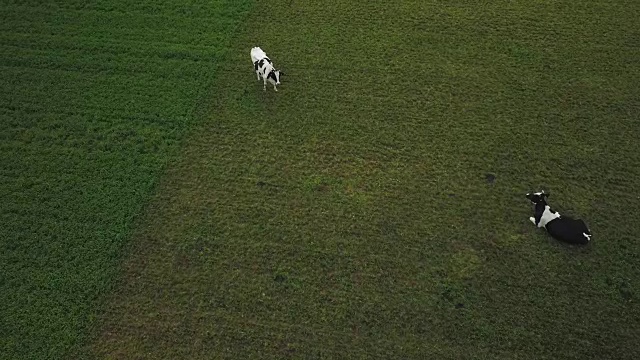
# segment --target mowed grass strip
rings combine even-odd
[[[151,1],[51,1],[3,2],[0,22],[0,215],[0,359],[60,359],[85,338],[100,303],[113,284],[135,218],[141,212],[165,166],[172,161],[184,135],[200,120],[198,103],[208,92],[229,39],[250,5],[251,1],[193,1],[187,4],[158,3]]]
[[[634,359],[639,355],[636,343],[640,330],[638,251],[636,216],[640,203],[632,194],[639,185],[638,121],[638,41],[634,36],[636,3],[500,1],[480,4],[465,1],[323,2],[283,1],[259,2],[236,41],[213,96],[211,117],[185,145],[179,161],[171,166],[136,233],[122,281],[100,319],[103,325],[84,356],[114,358],[264,359],[297,358],[371,358]],[[528,222],[531,210],[523,193],[543,188],[552,193],[550,201],[558,211],[586,219],[594,234],[592,245],[582,248],[560,245]],[[285,74],[279,93],[263,91],[251,68],[248,49],[259,44]]]

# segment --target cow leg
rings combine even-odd
[[[277,92],[278,91],[276,87],[276,85],[274,85],[274,90]]]
[[[260,79],[260,75],[259,71],[256,71],[257,80],[259,81]]]
[[[530,217],[529,220],[535,225],[536,225],[535,220],[535,218],[534,217]]]
[[[266,81],[267,83],[266,77],[263,77],[263,91],[266,91]]]

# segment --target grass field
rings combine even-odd
[[[172,162],[186,132],[203,118],[200,99],[208,99],[211,82],[232,34],[248,9],[249,1],[193,1],[187,6],[151,1],[3,1],[0,15],[0,197],[0,359],[57,359],[68,353],[88,332],[99,306],[117,276],[125,245],[129,242],[134,219],[143,209],[166,165]]]
[[[7,358],[33,357],[209,359],[347,358],[634,359],[640,356],[639,256],[638,225],[640,173],[640,84],[639,4],[634,2],[508,1],[426,1],[372,2],[257,1],[245,19],[248,4],[222,1],[210,12],[207,5],[183,7],[138,5],[128,13],[112,10],[122,5],[109,0],[87,10],[59,4],[59,17],[34,5],[9,5],[2,28],[2,120],[3,194],[12,201],[2,203],[2,248],[1,339]],[[550,202],[559,212],[583,217],[593,232],[593,244],[582,248],[560,245],[527,221],[532,211],[523,193],[541,188],[551,192]],[[286,74],[279,92],[263,91],[250,67],[249,48],[259,44]],[[168,30],[165,20],[185,24]],[[102,51],[103,41],[118,49]],[[213,60],[226,53],[221,67]]]

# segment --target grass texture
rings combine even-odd
[[[260,2],[241,31],[216,86],[210,118],[185,145],[178,162],[172,165],[134,237],[135,241],[120,284],[102,317],[103,325],[86,353],[105,358],[274,359],[288,358],[509,359],[637,359],[640,325],[637,223],[640,201],[635,193],[640,181],[638,71],[637,4],[632,2],[510,1],[480,2],[469,1],[321,2],[287,0]],[[550,203],[561,213],[582,218],[592,227],[593,244],[584,248],[560,245],[528,221],[533,211],[523,194],[542,189],[551,192]],[[284,73],[279,93],[264,91],[251,70],[249,48],[259,44]]]
[[[275,0],[256,2],[244,24],[237,29],[213,87],[201,101],[210,77],[191,84],[172,81],[164,61],[140,68],[154,72],[153,97],[136,97],[129,86],[103,92],[96,104],[113,99],[103,111],[124,111],[131,97],[164,114],[178,105],[161,91],[184,91],[184,108],[206,119],[186,121],[166,153],[180,146],[176,157],[149,155],[167,172],[149,172],[145,188],[128,176],[113,188],[140,194],[137,202],[112,205],[125,220],[110,253],[84,243],[45,242],[63,254],[85,251],[59,262],[84,278],[92,276],[106,282],[118,275],[117,285],[90,294],[107,297],[85,343],[73,352],[72,358],[261,359],[303,358],[496,359],[636,359],[640,327],[638,245],[640,162],[637,141],[640,134],[638,3],[627,1],[417,1],[377,2]],[[593,231],[593,243],[586,247],[564,246],[527,221],[532,211],[523,194],[541,189],[551,192],[550,203],[558,212],[583,218]],[[251,68],[248,49],[260,45],[284,74],[278,93],[263,90]],[[23,94],[42,94],[38,104],[91,104],[88,91],[59,91],[33,74],[35,85]],[[92,207],[65,200],[60,207],[70,216],[86,217],[93,227],[107,211],[100,187],[85,194]],[[16,228],[36,221],[57,224],[58,212],[35,215],[44,208],[33,201],[32,207],[5,211]],[[49,263],[52,252],[24,246],[13,251],[15,268],[28,268],[29,261]],[[171,40],[156,19],[179,11],[167,5],[156,13],[140,4],[153,18],[146,23],[174,45],[193,42],[194,32]],[[59,312],[91,305],[81,297],[85,288],[78,285],[56,302]],[[53,145],[37,143],[28,164],[59,161]],[[44,304],[49,295],[26,287],[19,295]],[[110,153],[126,163],[134,158],[119,141]],[[47,174],[38,178],[74,193],[78,188]],[[179,18],[207,27],[221,23],[184,15]],[[97,162],[84,156],[78,163],[88,175]],[[123,245],[131,241],[120,272],[115,268]],[[42,199],[58,199],[45,188],[36,187]],[[36,116],[50,107],[24,106]],[[160,144],[170,140],[171,131],[156,135]],[[124,170],[109,168],[104,175],[123,176]],[[21,94],[15,84],[3,99]],[[130,199],[129,194],[116,193],[107,199]],[[43,328],[41,338],[51,336],[55,328]],[[87,30],[63,23],[70,33]],[[178,141],[189,128],[195,129],[183,143]],[[138,169],[149,163],[141,160],[127,169]],[[55,278],[44,277],[43,284],[55,286]],[[181,123],[167,116],[166,127]],[[132,232],[130,219],[141,213]],[[121,32],[123,27],[105,26],[108,31]],[[128,135],[130,121],[120,123]],[[102,253],[107,262],[91,260]],[[154,128],[147,122],[136,131]],[[76,74],[84,82],[91,75]],[[143,201],[153,191],[148,207]]]
[[[96,310],[117,277],[124,246],[129,240],[133,223],[146,204],[164,168],[173,159],[184,135],[203,116],[198,114],[200,99],[209,97],[210,85],[227,46],[229,38],[248,9],[249,1],[192,1],[184,4],[150,1],[2,1],[0,19],[0,198],[0,359],[59,359],[80,343],[94,322]]]

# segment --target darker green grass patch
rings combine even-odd
[[[212,80],[227,49],[229,36],[234,32],[250,5],[247,1],[210,1],[179,5],[124,1],[66,2],[24,2],[3,4],[0,16],[0,194],[3,198],[0,211],[0,358],[62,358],[84,340],[95,319],[97,310],[114,283],[135,219],[143,210],[165,167],[172,162],[185,134],[201,121],[200,99],[209,97]]]

